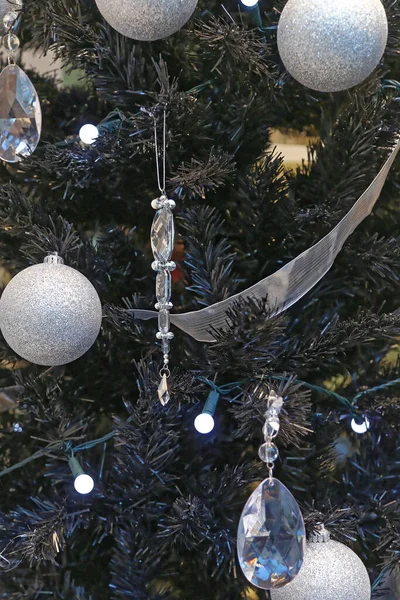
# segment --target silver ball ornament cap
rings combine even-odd
[[[192,15],[197,5],[197,0],[96,0],[97,7],[105,20],[118,32],[130,38],[141,41],[153,41],[168,37],[175,33],[185,25]]]
[[[76,360],[88,351],[95,341],[99,333],[102,319],[102,309],[100,299],[93,285],[78,271],[63,264],[61,258],[54,254],[46,258],[44,263],[28,267],[16,275],[6,287],[0,300],[0,328],[5,339],[14,352],[26,360],[35,364],[47,366],[63,365]]]
[[[329,539],[329,532],[323,528],[311,536],[307,544],[302,568],[296,578],[290,583],[282,588],[271,591],[271,600],[371,600],[371,586],[368,572],[359,557],[348,547],[338,542]]]
[[[386,13],[381,0],[289,0],[283,10],[279,21],[277,38],[279,54],[287,70],[298,82],[311,89],[323,92],[333,92],[348,89],[364,81],[378,65],[384,53],[388,36],[388,23]]]

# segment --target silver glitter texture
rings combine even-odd
[[[65,364],[75,360],[88,351],[95,341],[100,330],[102,315],[101,303],[95,288],[80,272],[68,266],[61,264],[44,263],[28,267],[16,275],[6,287],[0,300],[0,328],[6,341],[17,354],[30,362],[40,365],[53,366]]]
[[[388,20],[381,0],[289,0],[282,12],[278,27],[278,49],[282,60],[287,70],[298,82],[311,89],[326,92],[345,90],[359,84],[369,76],[379,63],[385,50],[388,34]]]
[[[107,22],[117,31],[130,38],[143,41],[152,41],[167,37],[178,31],[191,17],[197,5],[197,0],[96,0],[99,11]]]
[[[348,547],[331,539],[330,541],[317,543],[307,542],[303,565],[297,577],[290,583],[283,588],[271,591],[271,600],[371,600],[371,587],[368,572],[359,557]]]

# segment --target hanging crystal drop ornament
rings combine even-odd
[[[160,372],[161,381],[158,390],[159,401],[164,406],[169,402],[170,398],[168,387],[168,379],[170,375],[169,364],[169,358],[170,342],[174,336],[170,329],[170,311],[173,305],[170,301],[171,297],[171,273],[176,267],[175,263],[171,260],[174,249],[175,239],[175,227],[173,213],[175,202],[167,197],[165,189],[166,185],[166,111],[164,107],[163,116],[163,138],[162,161],[162,182],[160,175],[159,157],[156,116],[154,114],[154,136],[156,156],[156,165],[158,186],[161,193],[160,197],[153,200],[151,204],[153,209],[156,210],[151,229],[151,246],[154,258],[152,269],[157,272],[156,281],[156,294],[157,302],[155,307],[158,312],[158,327],[157,338],[160,342],[163,355],[163,366]]]
[[[20,42],[16,34],[12,31],[18,18],[18,13],[11,11],[3,17],[3,23],[8,32],[3,38],[3,45],[8,55],[8,64],[0,74],[0,159],[10,163],[15,163],[31,155],[36,148],[40,139],[42,124],[42,118],[40,102],[35,88],[27,75],[15,62],[15,55],[19,48]]]
[[[291,493],[280,481],[273,477],[274,464],[279,454],[278,449],[272,441],[279,430],[279,414],[284,400],[271,390],[268,401],[268,409],[265,415],[266,421],[263,428],[265,443],[260,447],[259,456],[269,467],[269,476],[254,491],[246,503],[240,518],[237,537],[237,548],[239,563],[244,574],[250,583],[264,590],[281,588],[292,581],[299,572],[303,563],[306,539],[304,522],[299,506]]]

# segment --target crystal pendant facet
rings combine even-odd
[[[173,213],[169,207],[164,207],[156,211],[154,218],[151,233],[151,243],[153,254],[155,259],[163,263],[170,261],[174,248],[174,237],[175,237]]]
[[[162,306],[167,304],[171,298],[171,276],[170,272],[165,269],[163,269],[157,273],[156,282],[156,296],[157,300]]]
[[[166,374],[163,374],[158,389],[158,393],[159,399],[162,405],[164,406],[169,402],[170,398]]]
[[[265,590],[279,588],[292,581],[298,573],[302,565],[305,547],[305,528],[303,518],[299,507],[291,492],[278,480],[273,478],[264,480],[251,495],[244,508],[239,522],[237,542],[239,562],[245,576],[254,585]]]
[[[37,93],[32,83],[27,75],[19,66],[12,64],[5,67],[0,76],[0,159],[11,163],[18,162],[23,157],[28,157],[36,148],[40,138],[42,123],[41,107]]]

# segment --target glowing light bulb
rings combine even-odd
[[[75,478],[74,483],[75,490],[79,493],[83,495],[89,494],[93,490],[94,486],[94,481],[92,477],[86,473],[82,473]]]
[[[351,427],[355,433],[362,434],[367,432],[370,428],[370,420],[365,416],[359,416],[361,417],[356,417],[352,419],[351,423]]]
[[[258,0],[241,0],[242,4],[247,7],[253,7],[257,5],[258,4]]]
[[[93,144],[96,139],[97,139],[99,135],[99,131],[97,127],[95,125],[91,124],[85,124],[80,128],[79,135],[80,138],[83,143],[89,145]]]
[[[212,415],[207,412],[202,412],[195,418],[194,425],[196,430],[200,433],[205,434],[209,433],[213,430],[214,426],[214,419]]]

